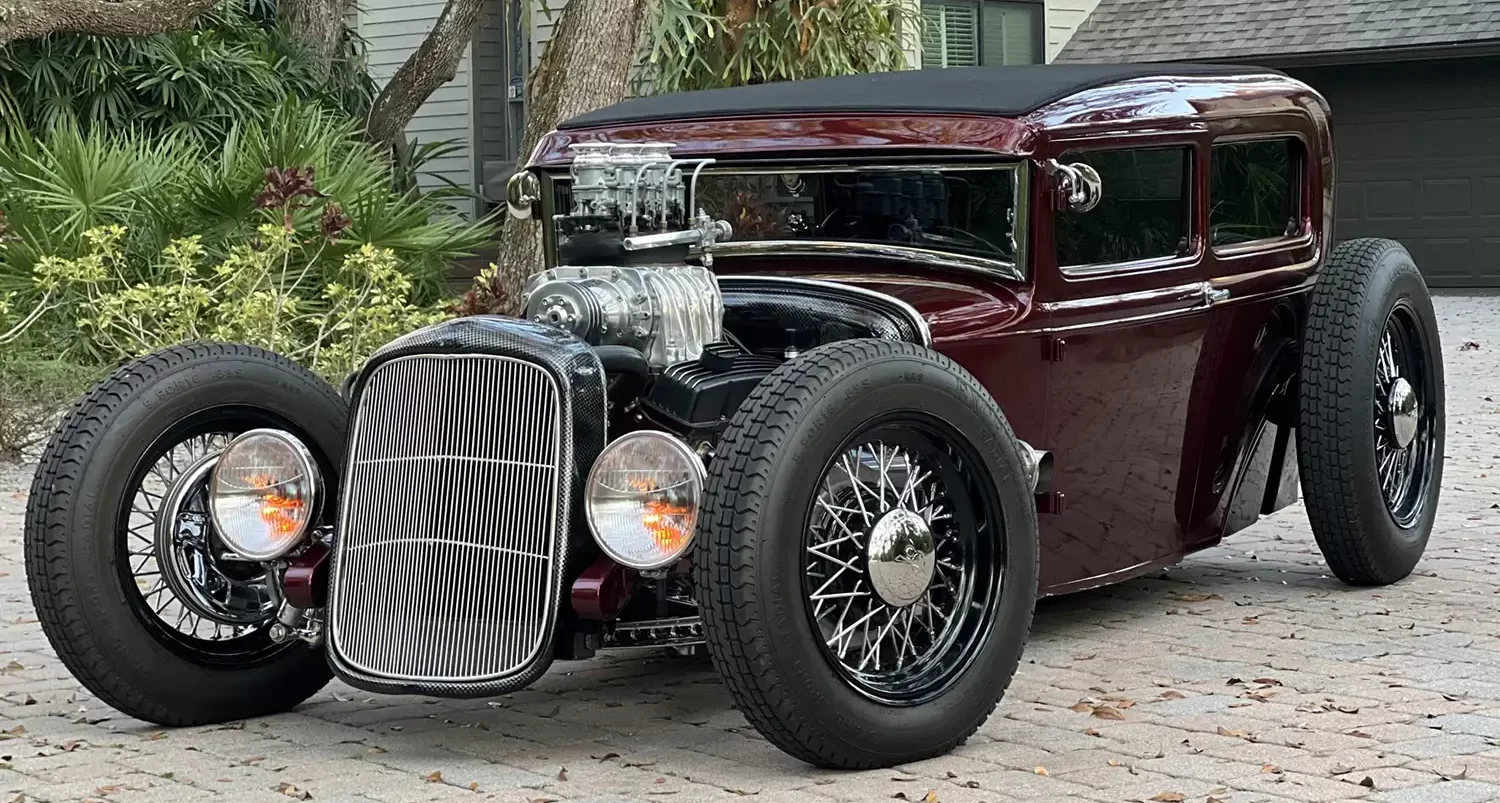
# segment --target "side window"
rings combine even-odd
[[[1217,144],[1211,150],[1210,232],[1212,245],[1218,247],[1295,235],[1300,227],[1297,199],[1301,157],[1301,144],[1293,137]]]
[[[1059,211],[1055,219],[1055,239],[1058,263],[1063,269],[1185,256],[1191,246],[1189,237],[1192,149],[1188,146],[1166,147],[1099,151],[1080,151],[1065,154],[1058,160],[1065,164],[1084,162],[1096,169],[1102,182],[1102,197],[1097,206],[1086,212]]]

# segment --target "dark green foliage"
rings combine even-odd
[[[301,54],[295,43],[274,25],[274,4],[268,0],[228,1],[191,30],[136,39],[56,35],[39,40],[17,42],[0,49],[0,113],[8,123],[41,133],[60,123],[74,123],[86,133],[100,128],[112,132],[134,130],[142,134],[178,133],[206,143],[221,142],[233,124],[263,119],[291,97],[361,117],[368,111],[375,89],[363,66],[363,43],[348,31],[330,76],[323,78]]]

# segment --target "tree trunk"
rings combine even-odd
[[[434,91],[454,78],[465,50],[484,20],[487,3],[483,0],[448,0],[428,36],[395,73],[374,102],[365,136],[371,141],[398,147],[404,143],[404,131],[416,112]],[[522,2],[526,0],[507,0],[507,2]]]
[[[527,116],[520,157],[523,166],[541,138],[565,120],[618,102],[626,97],[632,67],[637,56],[649,0],[570,0],[559,15],[554,31],[527,83]],[[543,265],[541,226],[552,224],[545,220],[521,221],[507,218],[499,251],[497,289],[513,305],[518,303],[523,281]]]
[[[351,0],[279,0],[277,8],[278,19],[288,32],[305,47],[321,78],[326,78],[330,74],[334,58],[338,51],[344,28],[344,18]]]
[[[185,29],[193,26],[201,15],[216,6],[219,0],[0,0],[0,45],[17,40],[40,38],[52,34],[76,34],[100,36],[137,37]]]

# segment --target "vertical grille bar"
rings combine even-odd
[[[415,683],[480,683],[501,680],[534,666],[553,626],[559,552],[567,522],[558,520],[560,485],[568,476],[561,388],[545,367],[519,359],[483,354],[401,356],[379,365],[368,377],[354,418],[330,600],[330,647],[349,669],[372,678]]]

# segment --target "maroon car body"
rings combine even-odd
[[[1171,564],[1297,499],[1297,467],[1285,396],[1298,367],[1294,355],[1316,269],[1331,248],[1333,164],[1328,105],[1314,89],[1282,75],[1248,68],[1205,75],[1155,75],[1085,88],[1016,118],[977,114],[821,113],[728,116],[571,127],[543,138],[529,164],[537,171],[566,171],[575,143],[675,142],[674,157],[713,157],[726,166],[795,155],[812,159],[975,156],[1021,161],[1028,175],[1027,276],[1007,281],[944,266],[845,254],[811,255],[789,242],[778,253],[738,252],[733,239],[715,248],[717,273],[814,277],[866,287],[907,301],[928,321],[934,346],[976,376],[1000,403],[1020,439],[1043,446],[1054,455],[1050,489],[1039,495],[1043,593],[1054,594],[1105,585]],[[1192,149],[1190,249],[1183,255],[1071,275],[1058,264],[1052,221],[1058,190],[1046,180],[1046,162],[1088,150],[1183,145]],[[1293,137],[1302,147],[1295,186],[1299,225],[1284,237],[1228,249],[1208,243],[1209,153],[1217,142]]]

